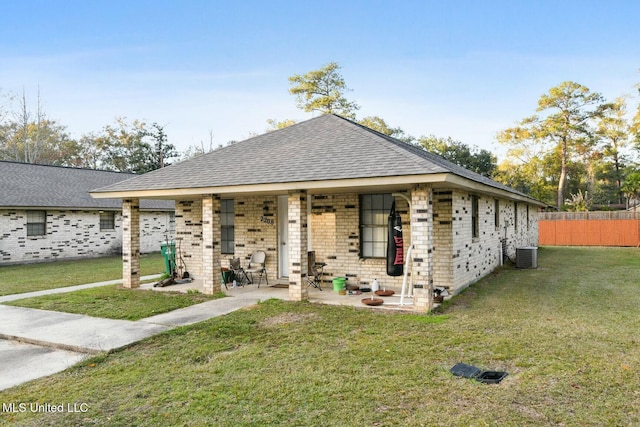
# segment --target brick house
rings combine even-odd
[[[279,130],[270,132],[132,179],[93,191],[94,198],[115,197],[123,199],[125,286],[138,287],[138,209],[140,202],[150,198],[172,199],[176,204],[176,235],[192,275],[203,282],[203,290],[209,294],[220,290],[220,268],[233,256],[246,260],[254,250],[265,250],[270,284],[280,279],[289,284],[289,297],[293,300],[307,300],[307,251],[314,250],[318,260],[325,262],[326,281],[336,277],[347,277],[357,283],[370,283],[375,277],[386,287],[400,287],[404,278],[386,276],[386,220],[393,200],[403,217],[405,253],[412,244],[411,267],[415,308],[422,311],[430,308],[429,284],[445,287],[454,294],[489,273],[500,264],[503,248],[513,257],[516,247],[537,245],[537,211],[542,204],[526,195],[446,161],[435,155],[334,115],[328,114]]]
[[[94,199],[89,194],[89,190],[133,178],[134,174],[13,162],[0,161],[0,265],[30,262],[49,261],[59,259],[101,256],[122,253],[122,201],[113,199]],[[141,204],[140,248],[142,252],[159,251],[161,242],[165,240],[173,227],[174,201],[146,200]]]

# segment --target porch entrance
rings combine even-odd
[[[278,278],[288,278],[289,274],[288,237],[288,195],[280,195],[278,199],[277,213],[278,223]]]

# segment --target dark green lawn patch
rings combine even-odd
[[[489,425],[527,426],[550,425],[579,426],[640,425],[640,327],[638,277],[640,273],[640,253],[637,249],[541,248],[536,271],[505,267],[453,299],[441,315],[415,315],[291,302],[271,301],[191,326],[179,328],[151,338],[115,353],[96,357],[61,373],[0,392],[0,402],[42,402],[87,403],[87,413],[42,414],[22,413],[0,415],[0,421],[23,426],[98,425],[102,426],[215,425],[251,426],[260,425],[466,426]],[[509,375],[498,385],[489,385],[451,375],[449,369],[459,361],[489,370],[507,371]]]
[[[0,296],[91,283],[118,279],[122,279],[122,256],[117,256],[76,260],[64,260],[52,262],[5,266],[0,266]],[[141,276],[164,273],[164,261],[160,253],[154,253],[141,255]]]
[[[126,289],[119,285],[112,285],[59,294],[47,295],[8,302],[6,304],[15,306],[73,313],[105,318],[128,320],[137,320],[207,301],[224,295],[222,294],[210,296],[199,293],[186,293],[133,289]]]

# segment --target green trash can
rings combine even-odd
[[[230,283],[233,273],[233,271],[232,270],[224,269],[223,267],[222,272],[222,285],[225,286],[226,286],[226,284]]]
[[[176,260],[175,241],[163,243],[161,245],[161,253],[164,259],[165,265],[165,271],[167,275],[171,276],[176,269]]]

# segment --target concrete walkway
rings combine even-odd
[[[71,286],[24,293],[0,296],[0,303],[15,300],[40,296],[44,295],[64,293],[85,289],[103,286],[122,284],[122,278],[114,280]],[[143,281],[160,279],[161,275],[157,274],[156,275],[142,276],[141,279]]]
[[[210,301],[136,321],[117,320],[98,318],[83,315],[0,305],[0,390],[20,384],[29,380],[52,374],[63,370],[93,354],[115,350],[164,331],[202,321],[253,305],[265,298],[248,294],[240,294]],[[92,284],[0,297],[0,302],[94,287],[115,284],[110,282],[102,282]]]
[[[31,297],[68,292],[95,287],[119,284],[121,280],[108,281],[0,297],[0,390],[15,386],[30,380],[60,372],[93,354],[115,350],[161,332],[226,314],[271,298],[288,300],[288,289],[263,286],[259,288],[253,285],[225,290],[227,297],[210,301],[136,321],[106,319],[74,314],[1,305],[1,303]],[[310,289],[309,301],[326,304],[346,305],[362,307],[362,295],[342,296],[328,289],[324,291]],[[153,289],[157,291],[185,291],[189,289],[200,289],[197,282],[163,288],[153,288],[152,283],[140,285],[142,289]],[[391,310],[403,310],[391,296],[384,308]],[[141,280],[155,280],[161,276],[143,276]]]

